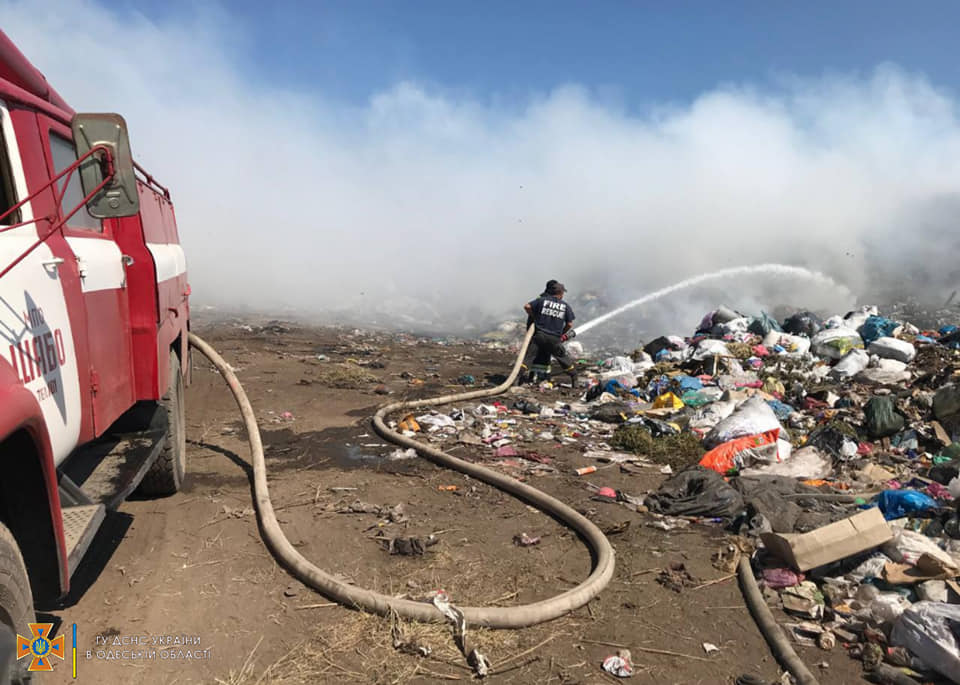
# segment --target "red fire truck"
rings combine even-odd
[[[136,489],[147,495],[168,495],[179,491],[186,470],[183,389],[188,380],[189,286],[169,192],[132,160],[124,120],[116,114],[76,114],[1,30],[0,35],[0,470],[0,646],[34,622],[34,602],[48,602],[69,592],[71,577],[107,514]]]

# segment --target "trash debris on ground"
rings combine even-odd
[[[907,304],[886,310],[868,306],[837,315],[801,310],[776,318],[769,312],[741,313],[723,305],[706,314],[689,336],[663,335],[636,342],[637,349],[592,351],[589,337],[575,344],[581,383],[576,389],[546,381],[514,388],[509,400],[467,403],[451,412],[404,416],[395,428],[523,480],[546,477],[568,479],[586,491],[588,517],[597,509],[627,508],[649,534],[667,537],[694,533],[695,526],[715,526],[731,535],[713,562],[730,574],[746,554],[766,596],[794,641],[818,650],[844,650],[869,668],[912,668],[924,678],[960,674],[956,639],[960,588],[960,308],[929,311]],[[701,585],[679,561],[658,570],[657,583],[677,592]],[[605,659],[604,670],[621,678],[622,656]],[[521,533],[512,538],[517,546],[534,546],[541,538]],[[602,524],[611,535],[627,530],[631,520]],[[718,646],[702,642],[704,651],[711,655]],[[502,332],[519,337],[522,325]],[[396,451],[391,459],[407,458],[408,452]],[[468,375],[456,381],[471,386]],[[487,384],[505,380],[486,376]]]
[[[513,537],[513,541],[515,545],[523,547],[533,546],[539,544],[541,540],[540,536],[533,537],[524,532]]]
[[[433,534],[425,537],[412,536],[406,537],[397,537],[388,539],[384,538],[377,538],[381,543],[385,543],[384,547],[391,555],[414,556],[421,556],[425,554],[428,547],[435,545],[439,541]]]
[[[631,677],[634,673],[631,657],[629,650],[621,649],[614,655],[608,656],[602,663],[603,670],[614,676],[624,678]]]

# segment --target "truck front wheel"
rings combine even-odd
[[[0,630],[4,631],[4,652],[0,658],[0,679],[7,675],[13,684],[29,683],[29,674],[26,670],[32,659],[26,658],[16,662],[15,649],[15,637],[18,633],[27,637],[32,637],[28,625],[36,620],[31,590],[24,562],[15,538],[6,526],[0,524],[0,625]],[[13,638],[14,653],[9,652],[9,638]]]
[[[170,372],[170,383],[168,391],[159,402],[160,407],[166,412],[169,429],[159,456],[144,477],[139,487],[141,494],[153,496],[165,496],[174,494],[180,490],[184,477],[186,465],[186,443],[184,393],[184,388],[179,359],[175,352],[171,349],[169,358]]]

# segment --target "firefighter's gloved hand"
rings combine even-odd
[[[575,330],[570,330],[562,335],[561,336],[561,342],[565,342],[577,336]]]

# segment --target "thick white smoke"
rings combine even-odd
[[[458,325],[490,316],[517,315],[521,302],[538,293],[547,278],[563,279],[574,299],[586,289],[605,290],[611,305],[692,275],[724,267],[772,261],[806,266],[864,292],[878,265],[887,279],[900,277],[904,265],[925,276],[906,279],[942,296],[952,252],[929,249],[923,230],[942,233],[953,217],[938,210],[955,193],[960,171],[960,135],[954,95],[939,90],[924,77],[884,64],[865,77],[832,76],[784,81],[776,91],[721,86],[682,106],[666,106],[638,114],[611,109],[575,84],[506,107],[486,101],[437,95],[415,83],[398,83],[358,108],[330,101],[320,92],[292,93],[251,81],[227,55],[244,41],[243,27],[227,17],[200,13],[158,23],[86,1],[65,4],[51,0],[0,0],[3,28],[77,110],[122,112],[129,122],[135,155],[173,191],[196,302],[279,311],[346,312],[358,319]],[[829,294],[752,280],[711,284],[710,297],[743,306],[807,303],[807,297],[830,300]],[[703,302],[684,294],[668,312],[683,315],[688,330],[698,322]]]

